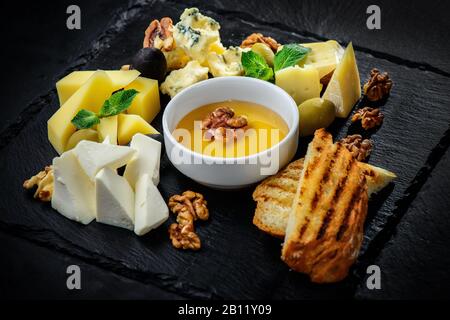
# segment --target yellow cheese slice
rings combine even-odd
[[[71,121],[76,114],[82,109],[86,109],[94,112],[98,112],[105,100],[109,98],[113,89],[112,83],[109,76],[103,71],[97,71],[90,77],[88,81],[77,90],[57,111],[48,121],[48,139],[58,153],[61,154],[65,149],[68,139],[76,130]]]
[[[159,88],[157,80],[150,79],[142,77],[138,77],[138,78],[124,88],[127,89],[134,89],[140,92],[136,95],[126,113],[139,115],[148,122],[152,121],[160,111],[160,107]]]
[[[298,66],[294,66],[279,70],[275,74],[275,84],[285,90],[295,101],[298,105],[307,100],[313,98],[320,97],[320,92],[321,90],[319,74],[315,68],[311,67],[306,67],[302,68]]]
[[[118,114],[118,141],[120,145],[124,145],[128,144],[136,133],[147,134],[158,134],[159,132],[154,128],[139,115],[129,114]]]
[[[57,82],[56,86],[60,103],[62,105],[95,73],[95,71],[74,71],[68,75]],[[112,70],[104,72],[111,78],[112,84],[112,92],[123,88],[129,84],[137,78],[140,74],[140,72],[136,70],[123,71],[121,70]]]
[[[318,42],[301,44],[302,46],[310,48],[311,50],[304,61],[301,62],[301,66],[311,66],[317,69],[320,79],[326,75],[334,70],[340,61],[342,57],[344,50],[335,40],[330,40],[325,42]]]
[[[98,134],[96,130],[92,129],[82,129],[74,132],[70,137],[66,145],[65,150],[66,151],[70,150],[76,147],[76,146],[79,142],[83,140],[87,140],[91,141],[98,142]]]
[[[361,90],[360,79],[357,65],[354,50],[351,42],[347,47],[341,61],[334,72],[330,81],[324,93],[322,98],[332,101],[336,107],[336,116],[343,118],[347,117],[353,107],[360,98],[361,96]]]
[[[98,136],[98,140],[99,142],[103,142],[108,136],[109,138],[109,142],[113,145],[117,145],[118,125],[118,116],[116,115],[117,116],[113,116],[100,119],[100,123],[97,126]]]

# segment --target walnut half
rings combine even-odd
[[[245,40],[243,40],[240,46],[242,48],[250,48],[256,43],[263,43],[269,46],[275,54],[280,46],[280,45],[276,40],[270,37],[266,37],[262,35],[264,34],[258,33],[252,33],[252,34],[248,36]]]
[[[372,150],[373,146],[372,140],[367,139],[363,139],[362,135],[356,134],[350,135],[340,140],[340,141],[351,153],[358,161],[364,161],[370,154]]]
[[[393,83],[389,76],[386,72],[382,73],[377,69],[373,68],[370,73],[370,77],[364,85],[363,89],[364,93],[369,101],[375,102],[383,99],[388,96],[392,87]]]
[[[159,21],[155,19],[150,24],[146,30],[143,42],[143,47],[146,48],[148,47],[160,49],[160,50],[165,52],[170,51],[175,48],[175,44],[173,36],[173,23],[170,17],[164,17]]]
[[[379,108],[364,107],[364,108],[357,110],[355,114],[353,115],[351,120],[352,122],[361,121],[361,126],[366,130],[368,130],[381,125],[383,121],[384,117]]]
[[[34,194],[34,198],[44,202],[48,202],[51,201],[54,185],[54,179],[53,170],[52,166],[46,166],[44,170],[39,172],[39,173],[27,180],[23,184],[24,189],[31,189],[37,186],[37,188]]]

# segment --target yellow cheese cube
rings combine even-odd
[[[83,140],[86,140],[98,142],[98,134],[96,130],[92,129],[82,129],[74,132],[70,137],[66,145],[65,151],[71,150],[71,149],[75,148],[78,143]]]
[[[138,78],[128,85],[125,89],[134,89],[140,92],[136,95],[126,113],[139,115],[148,122],[152,121],[160,111],[160,103],[158,82],[159,81],[142,77],[138,77]]]
[[[98,136],[98,140],[99,142],[103,142],[108,136],[110,144],[117,145],[118,122],[118,115],[114,116],[103,118],[100,119],[100,123],[97,126]]]
[[[119,114],[118,119],[118,141],[120,145],[124,145],[128,144],[136,133],[149,134],[158,134],[159,132],[154,128],[139,115],[129,114]]]
[[[300,63],[301,66],[311,66],[317,69],[320,79],[326,75],[334,70],[340,61],[342,57],[344,50],[339,44],[339,43],[333,40],[330,40],[325,42],[321,42],[307,43],[301,45],[307,47],[311,49],[305,60]]]
[[[111,81],[107,74],[103,71],[97,71],[89,78],[90,79],[66,101],[48,121],[48,138],[50,142],[59,154],[63,152],[69,138],[76,130],[75,126],[71,122],[74,116],[82,109],[86,109],[94,112],[98,112],[105,100],[109,98],[113,90]]]
[[[96,71],[74,71],[56,83],[56,86],[60,103],[61,106],[67,101],[69,97],[77,91]],[[140,72],[136,70],[123,71],[121,70],[113,70],[109,71],[105,71],[107,75],[111,78],[112,84],[112,91],[115,91],[125,87],[137,78],[140,74]]]
[[[320,85],[320,80],[318,72],[315,68],[307,67],[302,68],[298,66],[293,66],[277,71],[275,74],[275,84],[285,90],[295,101],[298,105],[311,98],[320,97],[321,86]]]
[[[323,98],[332,101],[336,107],[336,116],[343,118],[347,117],[353,107],[360,98],[361,96],[361,87],[359,74],[353,47],[351,42],[345,50],[344,55],[341,61],[334,72],[330,81],[323,95]]]

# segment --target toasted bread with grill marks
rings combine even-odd
[[[339,281],[346,277],[349,268],[354,262],[358,254],[363,236],[363,226],[367,211],[368,195],[366,177],[358,165],[357,161],[345,147],[339,143],[333,144],[331,135],[321,128],[316,131],[313,141],[309,145],[300,179],[287,225],[285,239],[282,250],[282,259],[294,270],[308,274],[313,282],[324,283]]]
[[[253,194],[253,198],[257,203],[253,223],[261,230],[273,236],[280,238],[284,238],[288,219],[299,181],[300,176],[303,169],[304,157],[291,163],[275,175],[267,178],[258,185]],[[369,199],[373,193],[378,192],[390,183],[397,176],[389,171],[366,163],[358,162],[358,166],[362,169],[366,177]]]

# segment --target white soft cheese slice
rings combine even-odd
[[[137,151],[133,158],[127,165],[124,174],[124,176],[133,188],[136,184],[140,176],[147,173],[151,178],[154,184],[158,186],[159,180],[159,174],[161,150],[161,144],[160,142],[142,134],[137,133],[133,137],[130,144],[131,148]]]
[[[134,211],[135,201],[134,193],[127,180],[120,176],[114,171],[111,169],[106,167],[99,171],[95,178],[96,194],[97,222],[103,223],[132,230],[134,229]]]
[[[138,235],[143,235],[151,230],[156,228],[166,221],[169,215],[169,212],[166,204],[157,187],[153,184],[152,180],[148,174],[143,174],[138,180],[136,185],[135,210],[135,221],[134,232]]]
[[[90,223],[96,217],[95,194],[95,184],[90,180],[81,167],[76,157],[72,151],[64,152],[60,157],[53,158],[54,180],[54,189],[51,202],[52,207],[67,218],[86,224]]]
[[[112,169],[116,169],[125,165],[130,161],[136,152],[135,150],[129,147],[96,142],[83,140],[77,146],[74,150],[75,155],[76,155],[81,166],[92,181],[94,181],[96,175],[102,168],[107,167]]]

